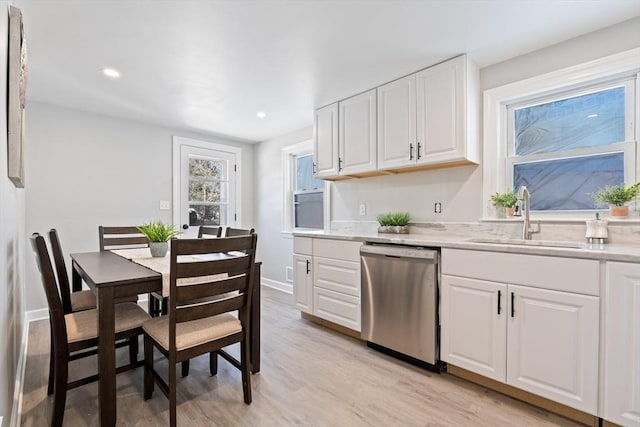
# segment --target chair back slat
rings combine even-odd
[[[205,236],[212,236],[217,238],[221,237],[222,231],[223,231],[223,227],[217,226],[200,226],[199,228],[197,237],[199,238],[203,238]]]
[[[100,251],[102,251],[126,247],[127,248],[133,248],[148,247],[149,245],[148,239],[134,226],[99,226],[99,239]]]
[[[170,273],[175,275],[176,279],[215,275],[230,272],[235,273],[245,271],[247,270],[251,262],[250,257],[243,254],[237,257],[222,258],[218,260],[183,263],[178,263],[175,270]]]
[[[245,236],[247,235],[254,234],[255,232],[254,228],[248,229],[241,229],[237,228],[227,227],[225,231],[225,237]]]
[[[222,278],[218,280],[186,285],[182,284],[176,287],[176,304],[180,305],[184,302],[186,302],[213,296],[217,296],[236,291],[245,292],[246,278],[243,276],[234,276],[232,277]]]
[[[70,292],[70,284],[63,253],[60,241],[56,229],[50,229],[49,234],[52,254],[54,259],[60,295],[63,307],[65,313],[72,313],[72,308]]]
[[[251,303],[252,283],[254,275],[257,234],[244,236],[212,239],[172,239],[171,244],[170,295],[169,300],[169,347],[175,349],[176,323],[196,320],[238,310],[238,316],[244,327],[248,329],[248,320]],[[229,276],[215,280],[212,276],[225,273]],[[236,292],[230,296],[219,298],[225,292]],[[195,299],[201,301],[189,303]]]
[[[36,263],[39,270],[49,309],[50,318],[50,322],[52,326],[52,336],[58,345],[66,345],[67,341],[66,328],[64,316],[65,314],[59,293],[55,275],[44,237],[34,232],[30,238],[32,248],[34,252]]]
[[[175,317],[175,322],[179,323],[191,321],[214,316],[217,315],[242,309],[245,304],[245,295],[236,295],[228,298],[185,306],[177,307]]]

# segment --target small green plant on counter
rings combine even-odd
[[[502,207],[507,208],[511,208],[515,206],[517,202],[517,197],[515,193],[511,190],[504,193],[500,193],[496,192],[495,194],[491,196],[491,201],[494,206],[499,208]]]
[[[640,182],[627,186],[623,184],[615,186],[608,186],[601,189],[591,195],[596,202],[617,206],[623,206],[635,199],[640,192]]]
[[[166,242],[173,238],[178,236],[182,231],[177,230],[174,225],[168,224],[164,224],[160,221],[150,221],[150,222],[137,227],[140,232],[147,237],[150,242]]]
[[[377,215],[377,220],[380,226],[407,226],[412,218],[408,212],[393,212],[391,213],[385,213]]]

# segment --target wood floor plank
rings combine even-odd
[[[217,377],[209,376],[208,355],[192,360],[189,377],[178,379],[178,425],[187,427],[216,426],[486,426],[574,426],[578,424],[527,404],[447,374],[439,375],[410,365],[370,349],[359,340],[345,336],[302,318],[291,302],[291,296],[266,287],[262,293],[262,364],[260,373],[252,376],[253,404],[244,405],[240,372],[221,359]],[[53,400],[46,395],[49,343],[48,320],[31,323],[30,329],[22,412],[22,426],[47,426]],[[143,369],[117,375],[118,426],[164,426],[168,424],[168,401],[157,388],[149,402],[143,400]],[[93,383],[68,392],[65,414],[65,426],[98,426],[99,420],[97,384]],[[95,357],[72,362],[69,373],[73,379],[96,371]],[[118,363],[127,363],[127,348],[117,350]],[[166,372],[166,359],[157,354],[156,361],[162,372]],[[238,348],[231,348],[230,352],[237,356]]]

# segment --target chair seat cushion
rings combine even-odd
[[[83,290],[85,291],[72,292],[70,295],[72,311],[75,312],[92,309],[96,308],[96,295],[90,290]]]
[[[97,329],[98,317],[96,309],[67,314],[65,316],[68,342],[71,343],[96,338],[97,336]],[[141,327],[151,317],[140,307],[134,303],[121,303],[115,305],[115,332],[117,333]]]
[[[176,347],[179,351],[202,344],[243,331],[240,321],[229,313],[219,315],[187,322],[178,323],[176,326]],[[161,316],[147,321],[143,326],[144,332],[150,336],[167,351],[169,348],[169,316]]]

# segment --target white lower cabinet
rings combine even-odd
[[[607,262],[606,295],[604,321],[604,354],[603,419],[625,426],[640,426],[640,265],[636,264],[617,262]]]
[[[293,267],[294,275],[294,303],[301,311],[338,324],[359,332],[361,328],[360,299],[360,272],[359,249],[362,243],[358,242],[317,238],[294,237]]]
[[[503,270],[501,263],[505,254],[474,251],[442,249],[441,358],[451,364],[591,414],[598,414],[599,297],[555,290],[573,287],[575,278],[569,277],[578,265],[596,273],[584,285],[586,289],[598,289],[591,281],[599,282],[598,261],[585,265],[582,260],[563,259],[567,273],[532,286],[532,276],[525,277],[528,287],[492,280],[493,271],[497,279]],[[556,262],[556,258],[522,255],[516,259],[518,267],[524,271],[535,266],[542,271],[548,270]]]
[[[591,414],[597,414],[598,389],[599,299],[596,297],[528,287],[508,285],[509,315],[507,326],[507,384],[508,384]]]
[[[444,275],[441,282],[441,358],[449,363],[499,381],[506,382],[506,285],[492,282]]]
[[[310,255],[293,254],[293,293],[295,305],[302,311],[308,313],[313,313],[313,300],[312,289],[313,279],[311,267],[313,261]]]

